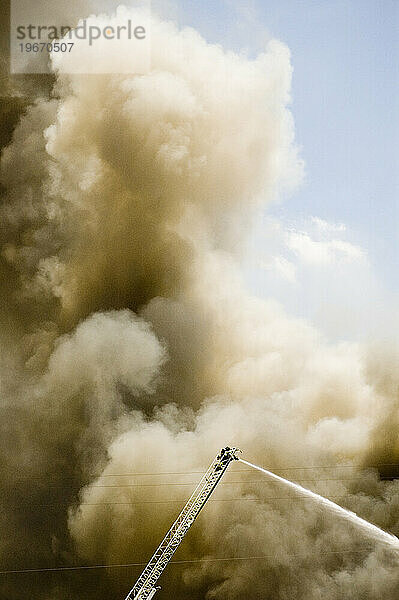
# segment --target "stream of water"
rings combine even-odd
[[[245,460],[240,458],[241,462],[262,472],[271,478],[289,487],[296,492],[306,496],[320,503],[338,516],[342,517],[354,524],[360,527],[371,536],[374,540],[379,541],[389,546],[399,552],[399,539],[381,529],[375,525],[363,519],[354,513],[342,507],[328,499],[318,494],[273,473],[259,466],[253,464]]]

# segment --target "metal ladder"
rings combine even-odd
[[[197,517],[232,461],[239,459],[236,455],[239,449],[226,447],[222,449],[218,456],[213,461],[177,518],[167,533],[132,589],[124,600],[151,600],[159,588],[154,586],[189,529]]]

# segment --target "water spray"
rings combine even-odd
[[[265,474],[276,481],[288,486],[296,492],[304,495],[318,502],[335,514],[346,519],[355,525],[359,526],[367,532],[375,540],[381,542],[398,551],[399,551],[399,539],[395,536],[383,530],[377,526],[367,521],[360,517],[355,513],[344,508],[330,500],[302,486],[277,475],[270,471],[249,462],[241,458],[238,458],[239,461]]]

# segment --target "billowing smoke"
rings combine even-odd
[[[399,485],[366,465],[399,463],[396,361],[391,349],[368,349],[349,343],[329,345],[311,325],[289,318],[275,302],[250,297],[242,284],[235,258],[264,204],[300,181],[302,166],[294,147],[292,119],[289,110],[291,69],[288,48],[273,40],[265,53],[253,61],[206,43],[196,32],[154,19],[152,69],[148,75],[70,76],[59,60],[51,94],[21,97],[24,110],[2,155],[1,258],[1,526],[0,556],[2,569],[144,562],[149,558],[204,468],[226,442],[243,448],[247,457],[340,502],[381,527],[399,535]],[[399,557],[347,524],[237,465],[228,475],[178,551],[181,559],[265,556],[251,560],[171,565],[164,577],[162,597],[204,599],[392,599],[399,588]],[[0,597],[55,600],[123,598],[141,570],[133,568],[0,576]],[[147,476],[128,473],[189,473]]]

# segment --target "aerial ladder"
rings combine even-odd
[[[175,521],[150,560],[134,586],[124,600],[151,600],[160,587],[155,587],[158,580],[191,526],[197,517],[226,471],[231,462],[238,459],[237,454],[240,450],[236,448],[224,447],[213,461]]]

